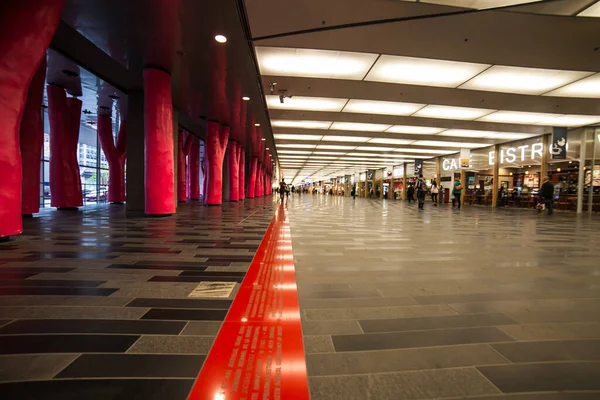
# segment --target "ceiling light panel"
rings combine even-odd
[[[299,140],[316,141],[320,141],[322,137],[322,135],[312,135],[292,134],[274,134],[274,138],[276,139],[283,140]]]
[[[371,139],[370,137],[348,136],[341,136],[327,135],[323,137],[322,141],[329,141],[350,142],[366,142],[370,140]]]
[[[362,80],[377,58],[376,54],[321,50],[266,47],[256,47],[256,53],[260,69],[262,75],[270,75],[304,77],[339,79]]]
[[[360,146],[356,148],[356,150],[365,151],[389,151],[393,150],[392,148],[388,147],[384,147],[366,146]]]
[[[475,148],[489,146],[489,144],[472,143],[466,142],[460,142],[438,141],[432,141],[424,140],[422,141],[417,141],[413,144],[423,146],[450,147],[451,148]]]
[[[428,127],[414,126],[395,125],[391,127],[385,132],[395,133],[414,134],[436,134],[444,130],[443,128]]]
[[[559,116],[558,114],[542,113],[519,112],[515,111],[497,111],[478,119],[478,121],[508,123],[533,124],[545,120]]]
[[[333,98],[315,97],[294,96],[290,98],[285,98],[283,104],[280,100],[280,96],[272,95],[267,95],[266,98],[268,108],[273,109],[303,110],[310,111],[328,111],[337,112],[341,111],[345,104],[347,103],[348,99]]]
[[[278,153],[281,154],[311,154],[311,151],[290,150],[279,150]]]
[[[297,148],[312,149],[316,147],[316,145],[308,144],[276,144],[276,147],[279,148]]]
[[[398,152],[416,154],[445,154],[449,151],[445,150],[430,149],[414,148],[397,148],[399,149],[394,149],[394,152]]]
[[[536,125],[552,126],[571,127],[577,127],[589,125],[596,124],[600,122],[600,116],[571,115],[562,115],[536,123]]]
[[[495,110],[474,108],[433,105],[428,105],[414,114],[413,116],[444,119],[469,120],[475,120],[493,112]]]
[[[415,141],[410,140],[400,139],[379,138],[374,138],[369,141],[369,143],[378,144],[387,144],[404,145],[409,144]]]
[[[350,100],[343,109],[343,112],[374,114],[386,115],[407,116],[412,114],[425,106],[424,104],[396,102],[361,100]]]
[[[544,94],[546,96],[569,97],[592,98],[600,98],[600,74],[595,74],[591,76]]]
[[[397,56],[382,55],[364,80],[371,81],[405,84],[433,86],[454,88],[465,82],[489,67],[490,65],[441,60],[417,58]]]
[[[319,145],[318,144],[317,149],[322,150],[351,150],[355,149],[356,146],[333,145]]]
[[[488,135],[489,133],[488,131],[470,130],[454,129],[450,129],[440,133],[439,136],[446,136],[463,137],[478,138],[482,138]]]
[[[305,129],[329,129],[333,121],[320,121],[298,120],[272,120],[270,124],[274,127],[302,128]]]
[[[549,91],[583,78],[592,74],[589,72],[557,70],[504,66],[495,65],[475,77],[459,87],[462,89],[467,89],[498,92],[523,94],[534,95],[540,95]]]
[[[347,153],[343,152],[336,152],[320,151],[317,151],[313,152],[313,155],[343,155]]]
[[[519,139],[523,139],[528,138],[533,136],[535,135],[521,133],[503,132],[489,132],[489,133],[486,137],[486,138],[491,139],[500,139],[507,140],[512,139],[514,140]]]
[[[545,0],[421,0],[421,2],[426,3],[436,4],[450,6],[469,8],[478,9],[487,9],[499,7],[503,7],[516,5],[523,4],[536,3]]]
[[[392,125],[378,124],[364,123],[342,122],[334,122],[329,129],[336,130],[353,131],[357,131],[382,132],[388,129]]]
[[[584,10],[577,15],[577,16],[582,17],[600,17],[600,2],[597,2]]]

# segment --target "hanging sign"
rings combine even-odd
[[[414,164],[414,175],[417,176],[421,175],[422,173],[423,164],[423,160],[421,159],[415,159]]]
[[[561,127],[553,127],[552,142],[550,151],[553,159],[566,159],[567,149],[567,128]]]
[[[462,169],[466,169],[470,167],[470,149],[461,149],[460,156],[460,168]]]
[[[368,170],[367,173],[367,180],[369,181],[373,180],[375,172],[375,170]]]

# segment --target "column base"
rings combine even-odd
[[[4,237],[0,237],[0,243],[4,243],[10,241],[10,236],[2,236]]]
[[[62,211],[77,211],[80,209],[77,207],[57,207],[57,210]]]
[[[25,218],[32,218],[33,216],[33,214],[22,214],[22,217]]]
[[[220,207],[223,205],[221,204],[208,204],[205,206],[210,207]]]
[[[125,202],[110,202],[111,205],[121,205],[125,204]]]
[[[145,217],[154,218],[158,218],[169,217],[173,215],[174,214],[144,214]]]
[[[186,200],[178,200],[178,203],[186,203]]]

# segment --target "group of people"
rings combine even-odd
[[[414,196],[416,194],[419,209],[424,209],[424,206],[427,189],[425,182],[422,175],[420,175],[414,184],[409,184],[407,191],[407,198],[409,203],[415,201]],[[460,210],[463,186],[459,179],[455,179],[452,191],[452,206],[454,207],[457,205]],[[438,186],[437,182],[434,179],[429,193],[434,206],[438,206],[438,196],[440,191],[444,189],[442,185]]]

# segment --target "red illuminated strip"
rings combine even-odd
[[[309,399],[306,368],[289,224],[284,209],[280,205],[260,245],[222,327],[189,396],[192,400],[270,400],[300,400]]]

